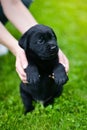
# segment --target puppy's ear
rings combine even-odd
[[[23,48],[25,50],[26,50],[27,44],[27,32],[25,32],[23,36],[19,39],[19,46]]]
[[[52,28],[52,32],[56,40],[57,40],[57,37],[53,29]]]

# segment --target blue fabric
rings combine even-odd
[[[32,2],[32,0],[21,0],[27,8],[29,7]]]

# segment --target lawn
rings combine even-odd
[[[27,114],[27,116],[23,116],[23,104],[22,104],[19,92],[19,88],[20,80],[15,70],[15,57],[9,52],[6,56],[0,57],[0,112],[0,130],[87,130],[87,60],[87,6],[87,0],[72,0],[74,1],[68,0],[60,0],[62,1],[54,0],[36,0],[32,5],[30,9],[33,15],[39,23],[51,26],[57,34],[59,45],[63,52],[65,53],[69,60],[70,64],[70,69],[68,75],[69,75],[69,79],[68,83],[64,86],[64,90],[62,95],[61,97],[56,99],[54,104],[52,107],[51,105],[46,108],[43,108],[39,103],[35,103],[35,110],[31,113]],[[7,23],[6,27],[7,27],[10,32],[18,39],[19,39],[21,35],[11,23]]]

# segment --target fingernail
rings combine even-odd
[[[63,65],[66,69],[66,65],[64,64]]]
[[[28,65],[23,65],[24,70],[27,66]]]

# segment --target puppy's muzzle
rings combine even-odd
[[[47,46],[47,47],[50,53],[50,54],[54,54],[58,52],[58,47],[56,45],[52,44],[50,45]]]

